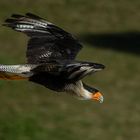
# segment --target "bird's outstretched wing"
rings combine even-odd
[[[71,62],[73,61],[65,61],[61,60],[63,61],[50,61],[44,64],[31,64],[13,65],[0,65],[0,79],[5,79],[16,80],[27,79],[33,76],[33,77],[39,75],[39,76],[43,74],[43,77],[39,78],[40,79],[46,79],[45,75],[48,75],[55,78],[56,81],[59,76],[59,79],[62,79],[62,81],[67,81],[74,82],[79,80],[83,78],[88,75],[101,70],[104,68],[104,65],[90,62],[85,62],[77,61]]]
[[[105,66],[101,64],[89,62],[73,61],[75,62],[69,61],[71,62],[67,61],[53,61],[55,62],[50,62],[43,64],[39,65],[33,69],[32,70],[33,72],[37,74],[38,73],[47,72],[45,73],[51,74],[56,76],[60,76],[63,80],[73,81],[77,81],[83,78],[88,75],[101,70],[105,68]]]
[[[89,62],[79,62],[81,61],[69,64],[66,65],[64,71],[63,69],[64,73],[63,75],[67,75],[64,77],[67,77],[67,79],[70,79],[78,81],[79,80],[83,78],[88,75],[92,74],[101,70],[105,68],[105,66],[101,64]]]
[[[82,47],[82,46],[77,39],[76,39],[69,33],[60,28],[53,24],[44,20],[44,19],[40,17],[30,13],[28,13],[24,16],[23,15],[13,14],[11,17],[11,18],[5,20],[5,24],[3,25],[10,27],[15,30],[27,34],[30,38],[28,45],[26,54],[28,63],[36,64],[37,63],[44,63],[50,60],[55,59],[65,60],[64,59],[70,60],[75,59],[76,56]]]

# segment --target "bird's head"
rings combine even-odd
[[[99,91],[99,90],[96,89],[87,85],[80,80],[81,81],[77,81],[75,84],[71,84],[67,85],[67,87],[65,88],[68,93],[75,93],[72,95],[79,95],[75,97],[78,97],[78,99],[85,100],[95,100],[100,102],[101,103],[102,103],[104,99],[103,96]]]
[[[85,93],[86,91],[88,95],[89,93],[89,99],[99,101],[101,103],[102,103],[104,99],[103,96],[99,91],[99,90],[96,89],[85,84],[83,84],[83,86],[85,90]]]

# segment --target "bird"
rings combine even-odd
[[[65,92],[73,95],[82,100],[89,100],[98,101],[102,103],[104,98],[100,91],[94,87],[89,86],[82,81],[83,78],[94,73],[104,69],[106,67],[102,64],[85,61],[80,61],[75,59],[78,53],[82,48],[83,46],[79,40],[71,34],[59,27],[52,23],[47,21],[43,18],[35,14],[27,13],[23,15],[19,14],[13,14],[8,18],[4,22],[2,25],[10,28],[16,31],[21,32],[25,34],[29,37],[26,53],[27,61],[25,64],[21,64],[11,65],[0,64],[0,79],[9,80],[27,80],[35,83],[44,86],[49,89],[58,92]]]

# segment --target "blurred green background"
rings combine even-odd
[[[87,83],[100,89],[104,96],[105,100],[103,104],[90,101],[80,101],[64,93],[62,94],[56,94],[42,86],[25,81],[0,81],[0,140],[79,140],[102,140],[140,140],[140,134],[140,63],[139,65],[140,57],[140,0],[56,0],[0,0],[0,24],[13,13],[22,13],[31,12],[41,16],[72,33],[82,40],[84,47],[76,59],[83,60],[87,60],[105,64],[107,69],[94,75],[84,79]],[[24,63],[26,60],[25,56],[26,46],[28,38],[24,35],[1,26],[0,29],[0,63],[5,64],[13,64]]]

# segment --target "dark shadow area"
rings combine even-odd
[[[107,48],[116,50],[121,51],[128,52],[136,54],[140,54],[140,32],[126,32],[122,33],[92,33],[81,35],[81,39],[87,43],[88,43],[94,47],[98,47],[106,49]]]

